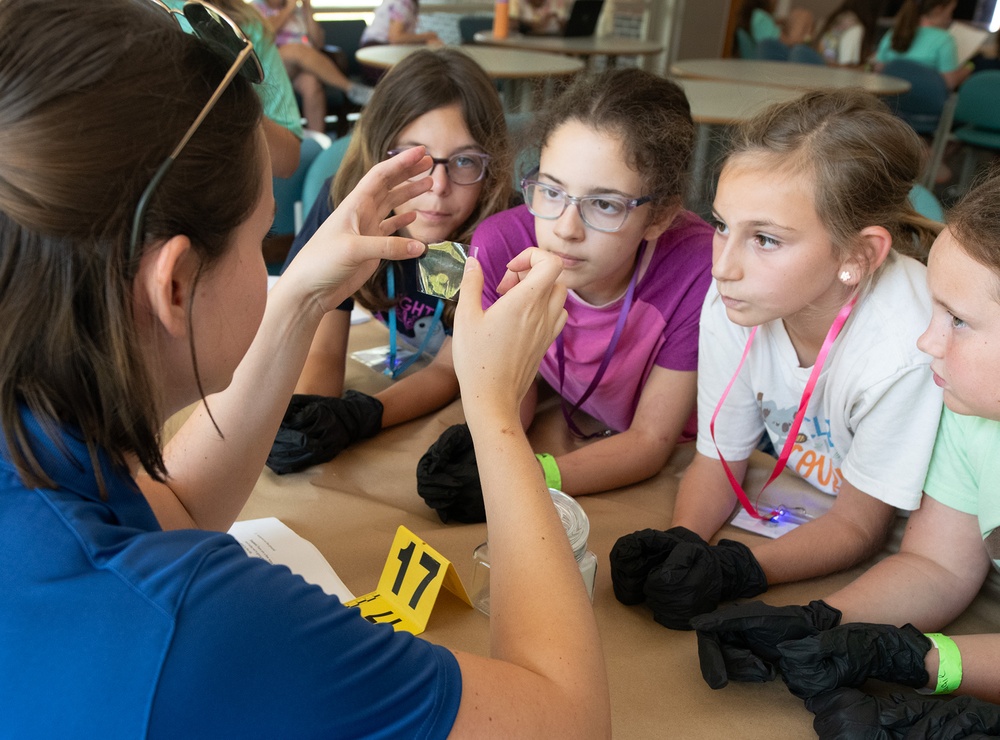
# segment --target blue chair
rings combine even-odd
[[[320,154],[332,145],[329,136],[306,130],[301,145],[299,166],[289,178],[273,178],[273,184],[276,212],[271,231],[276,236],[295,234],[300,224],[296,218],[297,204],[302,201],[303,184],[309,169]]]
[[[756,46],[757,52],[757,58],[761,60],[782,61],[788,61],[790,53],[789,47],[777,39],[763,39],[758,41]]]
[[[934,194],[927,188],[920,184],[915,184],[909,194],[909,200],[915,210],[926,218],[943,223],[945,222],[945,215],[943,207]]]
[[[932,138],[931,155],[920,182],[930,189],[934,186],[936,174],[941,162],[953,120],[957,99],[948,89],[943,77],[932,67],[908,60],[900,59],[886,63],[883,74],[907,80],[911,86],[908,92],[886,99],[887,103],[894,113],[908,123],[917,133]]]
[[[336,140],[312,161],[305,176],[301,191],[301,198],[303,206],[303,213],[308,213],[318,197],[326,179],[334,175],[341,164],[351,139],[350,135]]]
[[[736,29],[737,50],[739,57],[745,59],[757,59],[757,46],[751,35],[745,30],[741,28]]]
[[[356,60],[356,53],[360,47],[360,40],[367,26],[366,21],[359,19],[333,20],[319,21],[324,34],[324,52],[333,59],[349,79],[362,82],[362,72],[360,63]],[[341,138],[348,133],[350,126],[348,115],[356,112],[360,109],[348,100],[342,91],[328,86],[325,88],[328,113],[334,113],[337,118],[335,126],[336,135]]]
[[[319,21],[324,34],[324,49],[329,52],[343,54],[341,60],[346,67],[345,73],[350,79],[358,78],[361,72],[360,65],[356,58],[356,53],[360,47],[360,40],[367,26],[365,20],[356,19],[352,20],[337,20]]]
[[[824,58],[817,50],[810,46],[805,44],[796,44],[790,48],[788,61],[796,63],[808,64],[824,66],[825,62]]]
[[[954,120],[963,124],[953,132],[953,136],[966,146],[965,156],[959,183],[965,188],[970,184],[975,173],[978,153],[982,150],[1000,151],[1000,71],[990,70],[975,73],[966,80],[958,91]]]
[[[936,129],[940,115],[949,93],[943,76],[934,69],[926,65],[908,60],[900,59],[886,63],[883,74],[904,79],[911,84],[910,90],[886,101],[898,116],[904,119],[919,134],[932,135]]]
[[[491,31],[493,27],[493,17],[484,15],[468,15],[458,18],[458,26],[462,44],[471,44],[475,43],[474,38],[475,33],[482,31]]]

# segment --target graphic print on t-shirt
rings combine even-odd
[[[838,494],[843,478],[840,468],[842,458],[833,443],[829,419],[806,415],[796,435],[796,439],[786,466],[818,489],[833,494]],[[775,449],[780,452],[793,425],[797,407],[778,408],[774,401],[764,399],[763,393],[757,393],[757,400],[762,418]]]
[[[420,346],[429,330],[433,332],[426,346],[426,351],[432,354],[436,353],[442,344],[446,334],[443,326],[440,321],[434,322],[433,317],[436,299],[427,298],[428,303],[410,296],[403,296],[395,306],[397,327],[402,339],[415,348]],[[383,322],[388,323],[388,312],[381,312],[379,317]]]

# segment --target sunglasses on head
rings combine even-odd
[[[130,240],[129,261],[134,259],[142,240],[144,216],[153,193],[169,169],[237,74],[241,75],[253,83],[261,83],[264,78],[263,69],[251,42],[235,22],[224,13],[201,0],[190,0],[184,3],[180,10],[171,8],[161,0],[148,0],[175,18],[185,20],[193,32],[217,57],[231,63],[229,69],[201,111],[168,157],[156,171],[140,197],[133,220]]]

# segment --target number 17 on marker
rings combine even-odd
[[[345,603],[346,606],[357,606],[368,622],[391,624],[396,631],[406,631],[416,635],[424,631],[442,584],[471,606],[471,602],[452,564],[432,547],[417,537],[403,525],[397,530],[376,591]]]

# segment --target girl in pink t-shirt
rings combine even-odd
[[[568,288],[566,327],[544,356],[538,381],[522,404],[522,422],[528,425],[534,414],[539,385],[549,385],[561,398],[567,429],[562,449],[538,456],[549,486],[576,495],[605,491],[647,479],[662,470],[676,443],[690,433],[695,402],[699,313],[710,279],[712,228],[681,206],[695,132],[684,92],[671,82],[634,68],[580,78],[538,116],[533,140],[540,143],[538,166],[520,182],[525,204],[485,219],[472,238],[485,274],[484,306],[499,299],[496,287],[507,272],[527,265],[526,249],[533,247],[558,255],[564,264],[560,282]]]

